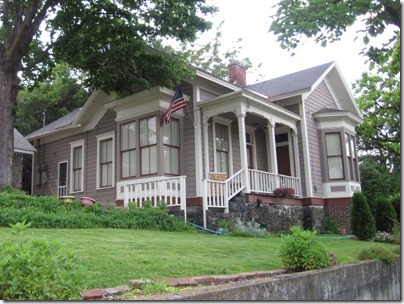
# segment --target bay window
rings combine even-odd
[[[136,177],[136,167],[137,169],[136,162],[137,161],[136,154],[136,122],[129,122],[131,123],[122,124],[120,128],[121,140],[120,139],[121,163],[121,178]]]
[[[140,142],[139,149],[140,147],[141,167],[141,175],[148,175],[157,173],[157,120],[155,115],[151,117],[145,118],[140,120]]]

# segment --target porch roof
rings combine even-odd
[[[291,111],[286,109],[271,102],[269,102],[265,96],[261,94],[247,90],[241,89],[237,91],[231,92],[211,99],[198,102],[198,106],[202,108],[209,107],[209,106],[227,102],[232,100],[236,100],[240,98],[245,98],[248,102],[252,102],[256,104],[272,111],[290,119],[296,121],[300,121],[301,117],[300,115],[296,114]]]

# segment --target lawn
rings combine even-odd
[[[29,240],[39,239],[58,240],[61,245],[79,258],[84,268],[84,274],[87,284],[86,288],[94,288],[113,287],[126,284],[129,279],[152,279],[166,277],[183,277],[214,274],[228,274],[251,271],[277,269],[282,267],[279,251],[281,244],[281,237],[255,238],[249,238],[212,235],[208,234],[183,232],[164,232],[141,230],[109,229],[33,229],[28,229],[26,237]],[[327,250],[335,253],[340,264],[354,261],[354,253],[374,243],[345,239],[328,239],[320,239]],[[6,242],[16,239],[10,228],[0,228],[0,246]],[[390,247],[395,245],[377,243],[383,246]]]

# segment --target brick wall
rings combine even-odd
[[[337,223],[340,229],[344,227],[349,231],[350,231],[350,210],[352,199],[350,198],[338,198],[334,199],[326,199],[325,202],[324,211],[324,215],[333,218]]]

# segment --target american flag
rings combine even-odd
[[[170,120],[172,114],[177,111],[188,106],[179,87],[175,87],[175,92],[171,103],[164,117],[164,124],[168,124]]]

